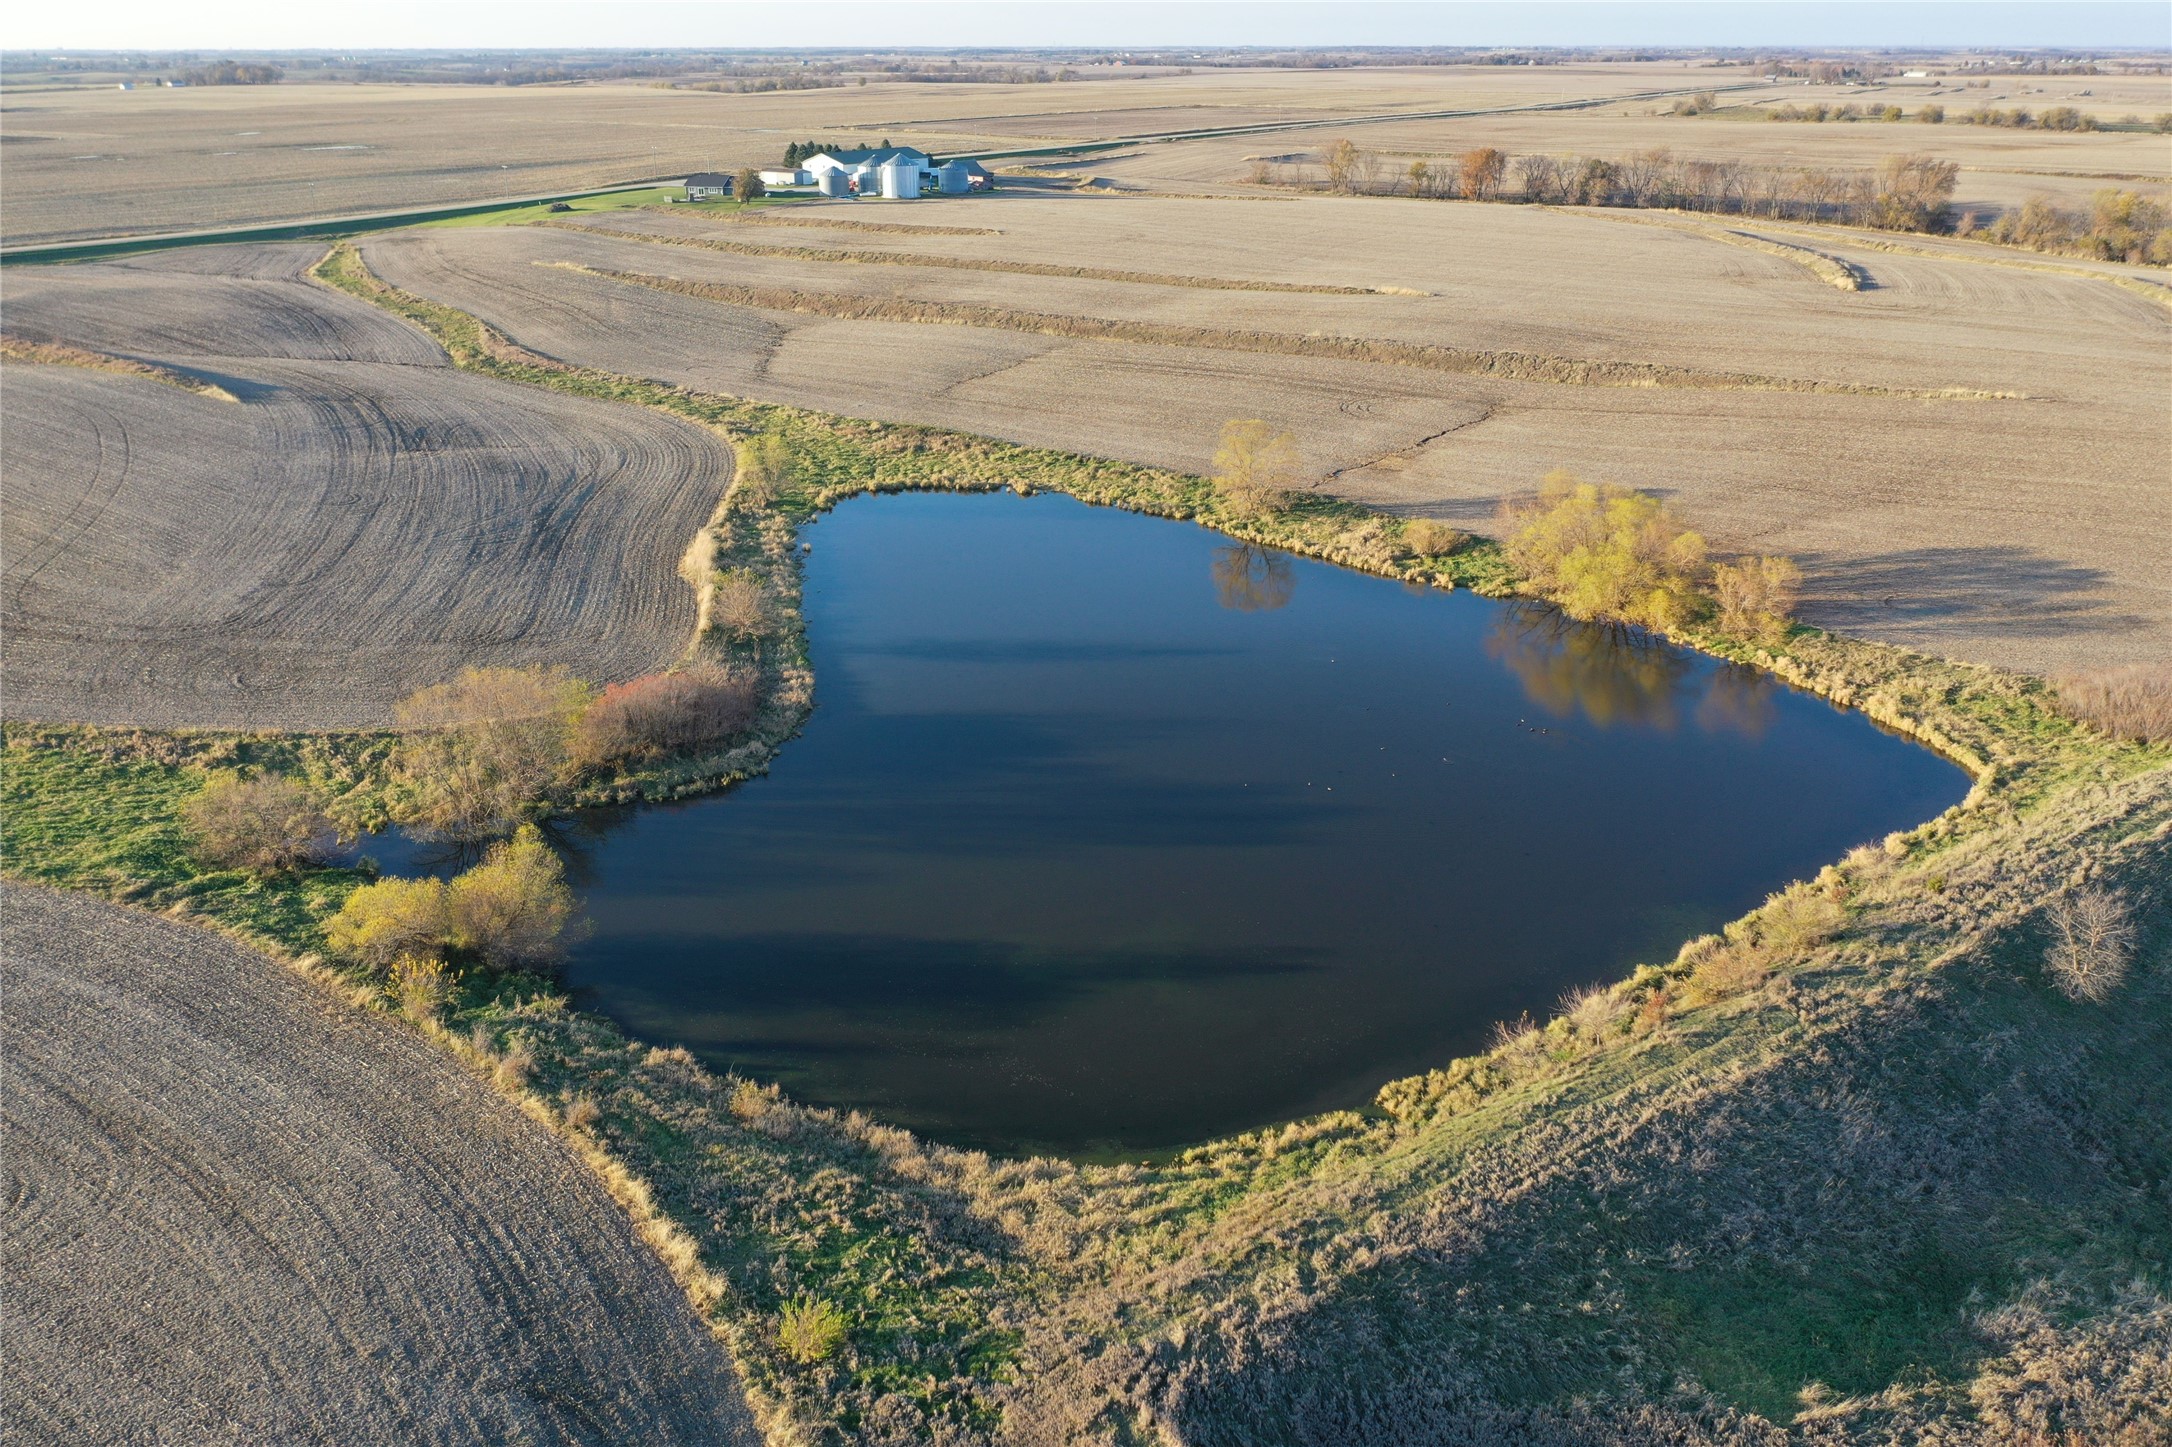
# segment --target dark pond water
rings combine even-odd
[[[577,997],[650,1040],[676,1043],[817,1102],[853,1106],[955,1143],[1079,1153],[1152,1150],[1367,1100],[1379,1085],[1482,1046],[1496,1020],[1546,1013],[1567,987],[1621,976],[1863,842],[1928,819],[1966,793],[1959,769],[1861,719],[1745,671],[1527,607],[1426,590],[1235,545],[1207,530],[1046,497],[908,495],[851,500],[810,530],[806,606],[820,706],[768,775],[718,799],[588,817],[568,842],[594,930],[569,963]]]

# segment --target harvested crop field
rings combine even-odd
[[[12,884],[0,888],[4,914],[7,1175],[4,1412],[21,1440],[491,1443],[758,1442],[735,1374],[677,1286],[597,1182],[566,1148],[415,1034],[336,1002],[270,959],[206,931],[85,899]]]
[[[597,682],[630,677],[677,658],[691,634],[696,606],[675,565],[729,480],[729,449],[711,433],[648,412],[512,387],[456,371],[422,334],[301,276],[316,248],[230,248],[130,262],[8,274],[9,328],[20,335],[147,359],[218,383],[235,403],[85,367],[9,364],[4,465],[10,486],[0,616],[9,637],[9,712],[13,717],[159,726],[310,728],[383,726],[395,699],[474,664],[562,664]]]
[[[2071,265],[1958,243],[1899,249],[1857,233],[1514,207],[1314,198],[1271,206],[1235,200],[1009,195],[913,212],[926,227],[970,218],[993,235],[820,229],[892,211],[849,204],[793,208],[791,229],[631,211],[569,227],[411,232],[370,239],[363,253],[388,282],[479,315],[536,351],[617,372],[881,420],[916,421],[1084,453],[1203,472],[1222,419],[1255,414],[1296,432],[1309,475],[1355,500],[1485,528],[1498,504],[1558,466],[1674,494],[1723,547],[1792,553],[1809,569],[1811,621],[1949,656],[2041,671],[2162,656],[2172,648],[2172,590],[2161,575],[2172,423],[2163,406],[2172,315],[2141,268]],[[1839,291],[1788,249],[1807,247],[1862,276],[1862,290]],[[1338,288],[1336,292],[1211,290],[1202,281]],[[1545,364],[1488,372],[1467,359],[1506,356]],[[980,261],[1034,266],[1035,276],[974,268]],[[1166,280],[1111,280],[1114,268]]]
[[[86,87],[11,94],[0,129],[9,144],[10,192],[4,232],[8,245],[274,221],[588,188],[775,161],[786,136],[852,136],[964,153],[1159,131],[1470,106],[1545,103],[1580,94],[1612,95],[1705,83],[1689,66],[1668,65],[1424,68],[1313,72],[1213,69],[1194,75],[1112,76],[1087,86],[1032,84],[920,85],[897,83],[745,95],[662,89],[643,81],[570,87],[349,85],[111,89]]]

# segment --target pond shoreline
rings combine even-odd
[[[1269,1304],[1226,1326],[1220,1305],[1287,1272],[1349,1273],[1367,1212],[1420,1210],[1417,1180],[1444,1192],[1490,1152],[1542,1176],[1556,1152],[1519,1155],[1529,1138],[1658,1106],[1693,1112],[1744,1073],[1848,1031],[1920,993],[1963,989],[1956,968],[2027,926],[2030,911],[2086,857],[2096,877],[2158,889],[2172,817],[2172,750],[2109,743],[2058,717],[2037,680],[1802,632],[1779,654],[1692,636],[1678,642],[1760,668],[1928,744],[1976,778],[1965,803],[1826,870],[1843,919],[1830,937],[1785,950],[1769,943],[1798,907],[1778,902],[1739,921],[1764,973],[1711,974],[1712,948],[1643,968],[1608,992],[1588,1025],[1566,1019],[1382,1092],[1383,1116],[1341,1113],[1212,1143],[1153,1166],[1082,1167],[935,1148],[855,1114],[802,1108],[753,1083],[713,1077],[679,1052],[649,1049],[529,984],[475,1002],[456,1023],[483,1027],[464,1035],[433,1021],[427,1031],[580,1150],[630,1211],[735,1356],[772,1437],[853,1433],[879,1409],[982,1436],[1011,1421],[1054,1420],[1049,1384],[1087,1380],[1089,1355],[1136,1364],[1138,1386],[1095,1388],[1126,1411],[1175,1410],[1182,1378],[1151,1363],[1188,1360],[1218,1333],[1267,1330]],[[1026,459],[1036,473],[1054,456],[963,437],[938,448],[927,433],[678,393],[669,410],[742,435],[775,427],[822,443],[810,512],[839,496],[825,469],[867,467],[864,490],[1015,486],[975,474]],[[8,871],[202,916],[270,944],[317,979],[310,912],[201,882],[179,857],[65,854],[71,835],[57,826],[50,858],[18,828]],[[462,366],[512,380],[659,406],[660,389],[522,355],[470,318],[412,298],[395,309],[439,336]],[[10,729],[10,747],[61,749],[98,788],[157,786],[158,759],[218,756],[112,731]],[[797,1290],[855,1304],[851,1350],[834,1364],[795,1364],[776,1347],[774,1313]],[[1078,459],[1081,501],[1196,519],[1204,484]],[[748,777],[799,730],[811,694],[774,719],[756,754],[621,783],[633,798],[674,798]],[[1252,541],[1401,577],[1337,541],[1367,515],[1335,504]],[[1506,589],[1495,555],[1482,549],[1443,570],[1456,585]],[[338,748],[305,740],[268,744],[323,771],[347,767]],[[734,533],[721,556],[777,560],[759,535]],[[601,1104],[600,1119],[572,1124],[575,1099]]]

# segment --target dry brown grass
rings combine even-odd
[[[43,365],[77,367],[154,381],[197,395],[228,402],[239,401],[232,393],[215,384],[169,367],[53,342],[34,341],[12,334],[0,334],[0,356],[15,361]]]
[[[2138,664],[2060,675],[2054,682],[2061,705],[2070,715],[2112,737],[2141,742],[2172,742],[2172,663]]]
[[[829,229],[869,234],[940,236],[994,236],[1004,234],[1000,228],[866,220],[844,214],[844,207],[812,203],[786,211],[776,209],[688,212],[670,206],[641,208],[647,211],[706,224],[737,226],[778,226]]]
[[[1086,266],[1067,266],[992,258],[974,258],[913,253],[762,245],[703,237],[658,235],[615,227],[559,221],[536,223],[558,229],[593,232],[658,245],[691,247],[734,254],[833,264],[888,265],[1050,277],[1061,277],[1208,290],[1357,295],[1373,294],[1377,289],[1316,283],[1283,282],[1144,272]]]
[[[1161,346],[1273,354],[1410,367],[1523,381],[1602,387],[1772,391],[1942,401],[2015,399],[2024,393],[1964,388],[1910,389],[1746,373],[1726,373],[1651,363],[1595,360],[1506,351],[1480,351],[1352,337],[1316,336],[1121,321],[999,307],[701,282],[560,262],[549,263],[613,280],[737,306],[839,318],[978,327],[1082,339],[1123,341]]]
[[[1853,292],[1862,291],[1869,275],[1863,268],[1810,247],[1773,241],[1750,233],[1730,228],[1719,228],[1711,233],[1716,239],[1783,258],[1801,266],[1820,280],[1842,291]]]

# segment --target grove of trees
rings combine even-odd
[[[1545,477],[1538,495],[1504,507],[1501,520],[1505,551],[1531,588],[1577,620],[1625,623],[1661,632],[1711,622],[1725,632],[1771,646],[1783,641],[1791,628],[1802,576],[1793,561],[1778,557],[1749,557],[1712,564],[1705,539],[1656,497],[1617,485],[1585,481],[1562,469]]]

